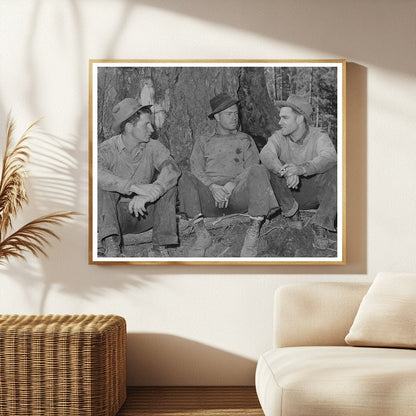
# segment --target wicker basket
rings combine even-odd
[[[53,416],[57,415],[80,416],[114,416],[118,411],[126,399],[126,323],[122,317],[111,315],[46,315],[42,316],[0,315],[0,415],[17,416]]]

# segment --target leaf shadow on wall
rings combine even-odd
[[[76,53],[68,64],[71,71],[71,91],[78,97],[85,97],[77,102],[76,120],[74,120],[74,135],[51,134],[39,128],[34,141],[30,141],[31,155],[27,185],[31,204],[19,214],[19,221],[26,222],[37,216],[54,211],[69,210],[82,211],[80,216],[60,227],[53,227],[61,241],[51,240],[51,246],[46,248],[49,258],[36,258],[28,253],[27,262],[13,260],[0,271],[5,277],[19,283],[23,296],[21,301],[32,314],[35,309],[40,313],[57,313],[48,306],[48,297],[52,290],[74,295],[76,299],[91,299],[109,289],[119,291],[132,287],[138,288],[155,283],[156,279],[133,268],[127,269],[126,265],[116,266],[89,266],[95,269],[93,273],[86,272],[88,260],[88,218],[87,214],[88,198],[88,102],[86,93],[88,89],[88,80],[84,57],[85,35],[79,1],[68,1],[51,11],[55,14],[54,24],[59,25],[63,15],[66,23],[75,27]],[[39,38],[42,32],[41,21],[51,8],[41,0],[31,3],[30,28],[26,43],[25,61],[26,65],[27,89],[24,93],[27,100],[26,105],[33,120],[45,115],[41,125],[47,124],[50,114],[43,114],[44,109],[42,99],[44,81],[41,75],[51,71],[46,60],[39,59]],[[6,106],[0,101],[1,118],[5,124],[7,111]],[[65,51],[65,39],[55,36],[52,41],[59,43]],[[59,80],[63,77],[59,71],[53,74]],[[124,19],[128,17],[130,7],[126,7]],[[57,105],[61,105],[63,97],[57,91],[57,96],[61,98]],[[21,312],[21,305],[16,305],[16,313]],[[64,309],[58,313],[67,313]]]
[[[227,3],[227,8],[218,0],[209,3],[198,1],[191,3],[179,0],[167,3],[159,0],[125,0],[121,19],[107,55],[110,60],[114,55],[116,44],[115,39],[121,38],[127,27],[126,23],[135,9],[133,6],[146,5],[174,12],[180,15],[195,17],[204,21],[212,21],[228,26],[232,26],[296,45],[303,45],[334,54],[354,52],[354,56],[360,57],[364,60],[385,67],[390,67],[405,72],[409,70],[408,58],[395,49],[395,60],[385,56],[385,48],[380,46],[377,36],[370,36],[368,32],[380,33],[379,25],[372,5],[366,2],[360,5],[361,15],[357,16],[354,8],[339,2],[320,0],[312,5],[306,2],[291,3],[262,1],[258,3],[243,3],[233,0]],[[323,274],[367,274],[367,72],[367,68],[348,61],[346,73],[347,82],[346,93],[347,98],[346,121],[346,146],[347,150],[344,161],[346,165],[346,200],[345,204],[346,226],[344,230],[346,241],[346,265],[340,266],[301,265],[277,266],[262,266],[261,270],[262,274]],[[254,266],[198,266],[198,274],[224,273],[253,274]],[[188,266],[176,266],[168,271],[172,274],[194,274],[196,269]],[[325,25],[314,25],[314,31],[310,30],[311,21],[320,21],[324,8],[326,15],[334,18],[325,20]],[[272,25],[263,24],[270,20],[270,16],[277,16],[280,24]],[[365,18],[366,25],[357,25],[357,21],[368,14],[372,19]],[[364,41],[373,44],[369,49],[361,46]],[[329,36],[332,32],[340,33],[340,36]],[[384,13],[384,9],[380,8],[376,13]],[[365,37],[360,31],[362,27],[365,32]],[[292,23],[296,20],[296,28]],[[278,17],[286,16],[285,20]],[[389,36],[388,42],[392,41]]]
[[[127,337],[127,375],[128,385],[145,385],[149,386],[168,385],[241,385],[243,380],[245,385],[254,385],[254,376],[256,361],[232,353],[181,337],[167,334],[145,333],[129,333]]]
[[[51,240],[51,246],[46,249],[49,258],[36,258],[28,254],[27,261],[13,261],[2,270],[7,273],[8,277],[20,283],[25,298],[23,302],[29,304],[28,310],[39,310],[39,313],[54,313],[47,306],[48,296],[52,288],[82,299],[90,299],[108,289],[122,290],[126,287],[140,287],[145,285],[147,280],[145,275],[137,276],[136,272],[126,273],[125,267],[101,267],[99,273],[84,273],[87,262],[88,218],[85,211],[82,215],[60,227],[53,227],[61,241]],[[31,141],[31,162],[29,166],[29,177],[27,183],[30,201],[29,207],[19,214],[19,220],[28,221],[34,217],[54,211],[87,209],[88,181],[87,145],[88,127],[88,101],[82,98],[77,105],[77,119],[73,124],[75,133],[66,137],[41,130],[36,133],[35,140]],[[49,115],[43,113],[42,98],[42,74],[50,72],[47,61],[40,60],[38,55],[40,34],[43,30],[40,23],[45,13],[51,10],[48,5],[40,1],[33,2],[29,34],[26,40],[26,51],[25,55],[27,84],[27,106],[34,119],[44,115],[46,119],[40,124],[47,124]],[[76,53],[70,62],[72,91],[79,97],[85,97],[88,90],[88,81],[84,57],[85,33],[83,28],[80,4],[76,1],[68,1],[53,10],[57,26],[64,15],[65,22],[75,27]],[[52,41],[63,44],[61,49],[65,50],[65,37],[55,36]],[[6,121],[6,110],[0,102],[1,117]],[[61,75],[58,71],[55,75],[59,80]],[[82,250],[83,256],[76,255]],[[39,286],[41,290],[32,290]]]
[[[41,283],[45,285],[39,308],[40,312],[44,312],[49,289],[55,285],[61,290],[81,297],[88,298],[108,288],[120,289],[126,286],[140,287],[149,284],[161,270],[161,266],[147,266],[139,270],[137,266],[102,266],[90,276],[85,271],[87,260],[87,215],[69,226],[65,225],[56,231],[62,238],[62,242],[54,242],[49,252],[50,260],[41,260],[42,272],[34,271],[29,267],[24,269],[18,264],[9,265],[10,276],[17,275],[30,298],[30,285]],[[347,231],[347,266],[262,266],[261,274],[283,274],[316,273],[351,274],[366,273],[367,264],[366,245],[366,192],[367,170],[366,164],[367,132],[367,91],[366,68],[350,62],[347,66],[347,146],[350,151],[347,155],[347,213],[360,212],[355,216],[348,216]],[[41,169],[50,168],[50,173],[43,178],[31,177],[32,205],[41,215],[45,209],[72,209],[86,206],[88,167],[87,158],[88,105],[87,100],[80,100],[74,137],[58,138],[54,144],[69,156],[65,164],[55,163],[56,154],[50,155],[48,162],[32,159],[34,164],[38,163]],[[114,57],[117,40],[122,37],[125,24],[134,5],[142,4],[169,9],[179,13],[193,15],[202,19],[216,21],[266,35],[272,38],[287,39],[292,43],[304,44],[309,42],[323,50],[331,51],[334,47],[327,43],[333,38],[318,42],[319,32],[305,40],[301,33],[291,38],[293,27],[285,33],[289,23],[282,22],[282,26],[271,29],[259,24],[261,19],[252,20],[234,13],[233,3],[238,10],[247,7],[255,8],[256,14],[277,6],[264,3],[264,9],[256,5],[243,5],[234,1],[225,7],[222,14],[216,13],[215,3],[194,3],[200,6],[190,8],[187,2],[175,1],[171,2],[130,0],[125,2],[123,18],[108,48],[107,57]],[[37,31],[37,16],[43,2],[36,2],[32,22],[32,35],[27,40],[28,84],[31,88],[28,93],[29,106],[35,118],[41,115],[41,105],[37,99],[42,93],[38,88],[38,72],[45,69],[35,59],[34,45]],[[72,12],[67,16],[78,29],[77,34],[78,50],[73,66],[75,90],[79,98],[86,95],[87,87],[85,61],[83,55],[83,32],[78,1],[72,1],[64,4],[70,5]],[[179,266],[169,267],[169,274],[189,275],[194,274],[227,274],[252,275],[259,272],[258,266]],[[282,5],[278,6],[281,12],[295,13],[301,5]],[[296,18],[301,27],[303,22],[310,24],[311,14],[303,12]],[[338,50],[342,50],[342,44],[346,48],[346,39],[336,40]],[[336,25],[332,20],[326,31],[333,29]],[[353,185],[349,175],[360,179]],[[81,251],[85,256],[73,255]],[[322,0],[321,4],[330,4]],[[352,169],[348,166],[352,160]],[[53,146],[46,151],[57,148]],[[399,59],[393,62],[403,62]]]
[[[48,296],[52,288],[68,294],[73,294],[82,299],[90,299],[108,289],[123,290],[127,287],[142,287],[146,285],[148,280],[142,272],[139,277],[136,273],[125,273],[125,266],[101,267],[100,273],[94,273],[90,275],[84,271],[77,274],[77,270],[84,270],[87,263],[88,219],[84,213],[72,220],[68,221],[61,226],[52,227],[61,240],[50,239],[51,246],[45,248],[49,258],[41,257],[37,259],[29,253],[25,257],[28,262],[12,260],[5,268],[6,274],[15,281],[19,282],[26,297],[25,302],[32,305],[32,309],[38,309],[40,313],[56,313],[47,309]],[[38,129],[34,133],[29,143],[31,150],[31,158],[28,166],[29,176],[27,183],[29,198],[30,214],[24,209],[18,214],[18,221],[25,222],[37,217],[53,211],[74,210],[75,201],[80,192],[76,173],[79,162],[77,158],[78,152],[73,139],[58,137]],[[73,255],[81,249],[85,256]],[[41,291],[33,291],[34,286],[41,286]],[[40,297],[34,298],[34,293],[41,293]]]

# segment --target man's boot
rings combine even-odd
[[[324,228],[320,226],[317,224],[313,223],[312,228],[314,235],[313,247],[323,250],[326,250],[329,246],[328,231]]]
[[[120,245],[120,237],[117,235],[111,235],[103,239],[104,253],[105,257],[122,257],[122,255]]]
[[[299,210],[297,210],[295,214],[293,215],[294,216],[286,217],[286,222],[289,227],[294,229],[301,230],[302,230],[303,226],[303,225]]]
[[[188,252],[188,257],[204,257],[206,249],[210,247],[212,243],[212,238],[205,226],[203,217],[200,217],[193,221],[194,229],[197,237],[195,242]]]
[[[166,258],[170,257],[169,253],[166,246],[164,245],[159,245],[153,244],[152,248],[148,250],[148,257],[155,257]]]
[[[240,257],[255,257],[257,256],[260,231],[261,226],[264,218],[262,217],[250,217],[251,221],[246,233],[245,239],[241,250]]]

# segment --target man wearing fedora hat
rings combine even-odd
[[[127,98],[114,106],[112,127],[116,135],[105,141],[98,148],[98,221],[99,247],[104,249],[105,257],[122,257],[121,247],[123,234],[138,233],[153,229],[153,248],[147,254],[152,257],[168,257],[166,246],[178,243],[175,206],[177,191],[176,186],[180,171],[166,147],[158,141],[150,138],[153,132],[150,106],[142,106],[134,98]]]
[[[328,135],[319,128],[311,127],[312,105],[302,97],[297,95],[292,95],[285,101],[279,101],[280,111],[280,130],[274,132],[260,153],[261,162],[270,170],[270,180],[283,214],[287,219],[289,225],[295,228],[301,228],[302,224],[299,215],[299,209],[310,209],[317,208],[316,214],[311,222],[314,233],[314,246],[321,249],[327,249],[329,242],[326,231],[336,231],[335,224],[337,213],[337,155],[336,150]]]
[[[260,228],[265,217],[272,209],[277,207],[277,202],[269,182],[267,169],[259,164],[259,154],[253,139],[248,135],[238,130],[239,122],[237,100],[222,92],[210,100],[211,112],[208,117],[216,122],[215,131],[196,140],[190,159],[191,173],[184,171],[179,182],[179,193],[180,207],[192,221],[197,237],[195,243],[188,253],[189,257],[204,257],[206,249],[212,244],[212,239],[204,223],[204,217],[214,217],[226,214],[249,212],[251,220],[240,255],[244,257],[254,257],[257,253]]]

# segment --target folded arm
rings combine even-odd
[[[316,150],[317,155],[310,160],[305,162],[300,165],[305,171],[304,175],[307,176],[325,172],[337,165],[337,154],[334,146],[332,142],[327,134],[323,134],[317,139]]]
[[[117,192],[124,195],[130,195],[132,191],[131,190],[132,180],[123,178],[116,175],[112,172],[111,168],[111,160],[112,160],[110,152],[107,150],[101,150],[98,154],[98,163],[97,176],[98,186],[101,190],[106,191]]]
[[[178,179],[180,175],[180,170],[175,161],[170,157],[165,160],[158,166],[159,174],[157,179],[151,184],[133,184],[130,186],[130,190],[137,195],[141,196],[150,197],[150,202],[154,202],[170,189],[177,184]]]

